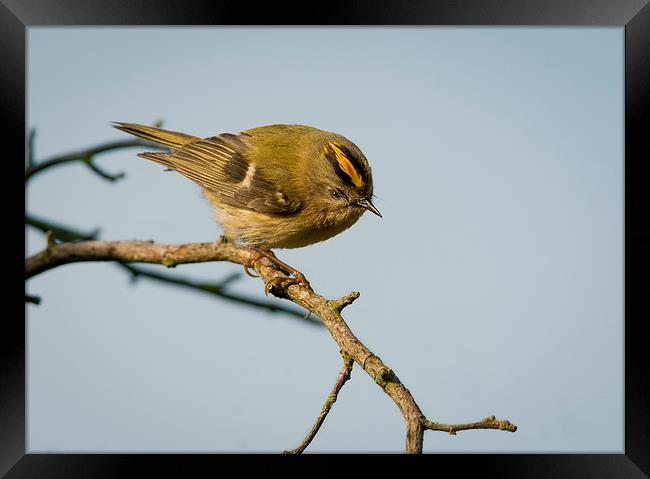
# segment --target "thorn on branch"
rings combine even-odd
[[[354,291],[349,294],[337,300],[329,300],[328,302],[331,307],[339,313],[346,307],[351,304],[360,297],[360,292]]]

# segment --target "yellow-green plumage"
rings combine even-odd
[[[265,248],[296,248],[328,239],[353,225],[367,208],[378,214],[371,202],[372,190],[371,170],[365,157],[358,147],[341,135],[302,125],[271,125],[250,129],[236,135],[226,133],[204,139],[181,133],[148,126],[126,123],[116,123],[115,127],[128,133],[168,146],[170,153],[143,153],[138,156],[154,161],[182,174],[201,186],[205,196],[214,207],[217,219],[229,239],[241,241],[247,245]]]

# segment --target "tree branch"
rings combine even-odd
[[[92,157],[88,157],[83,160],[90,170],[95,173],[102,178],[108,181],[112,182],[116,181],[125,177],[125,172],[121,172],[114,174],[109,173],[98,166],[94,162]]]
[[[116,261],[124,263],[137,262],[162,264],[168,267],[173,267],[180,264],[216,261],[228,261],[239,263],[253,258],[253,254],[246,250],[241,250],[231,243],[199,243],[180,245],[159,245],[149,241],[82,241],[84,242],[65,243],[51,246],[41,252],[26,259],[26,279],[60,265],[76,262],[91,261]]]
[[[227,277],[219,283],[206,283],[198,282],[182,277],[158,273],[122,263],[115,263],[120,267],[131,273],[133,281],[141,277],[164,283],[170,284],[187,288],[210,294],[234,303],[266,310],[273,313],[277,312],[281,312],[298,318],[305,319],[305,315],[296,309],[287,307],[272,301],[262,301],[250,296],[233,293],[226,291],[226,286],[241,276],[236,273]],[[312,318],[305,322],[315,326],[323,326],[320,321]]]
[[[116,175],[110,174],[101,169],[94,164],[95,156],[104,153],[114,150],[131,147],[143,147],[158,150],[164,150],[160,146],[154,143],[138,139],[130,139],[111,142],[87,149],[59,156],[37,163],[34,162],[32,153],[28,153],[28,164],[25,173],[25,180],[26,182],[38,174],[50,168],[61,165],[73,162],[82,162],[87,165],[90,169],[101,177],[110,181],[114,181],[124,176],[124,172]]]
[[[475,429],[492,429],[503,430],[511,432],[515,432],[518,428],[507,420],[498,420],[493,416],[489,416],[478,422],[459,424],[455,424],[451,425],[429,421],[427,420],[424,425],[426,429],[437,431],[442,431],[447,432],[451,435],[455,435],[459,431]]]
[[[307,324],[318,326],[322,326],[321,322],[317,319],[306,318],[303,313],[293,308],[289,308],[272,301],[261,301],[251,296],[237,294],[226,291],[227,285],[240,276],[236,274],[232,275],[217,283],[207,283],[197,282],[187,278],[163,274],[117,262],[117,265],[131,274],[131,279],[134,281],[141,277],[164,283],[196,290],[219,297],[228,301],[273,312],[282,312],[298,318],[308,319]],[[90,233],[83,233],[65,226],[58,225],[50,221],[26,215],[26,224],[36,228],[44,233],[53,235],[57,239],[67,242],[83,240],[94,240],[99,234],[98,228]],[[26,302],[40,304],[40,298],[33,296],[26,296]]]
[[[350,378],[354,362],[349,356],[342,352],[343,362],[344,363],[336,382],[312,428],[301,444],[296,448],[288,451],[284,451],[284,454],[301,454],[311,442],[319,430],[327,415],[336,401],[339,393],[343,386]]]
[[[426,419],[409,391],[390,368],[355,336],[340,314],[341,310],[357,298],[359,293],[352,293],[338,300],[329,300],[317,294],[310,288],[300,284],[283,285],[284,273],[263,257],[254,262],[254,267],[266,285],[272,285],[270,292],[276,296],[288,299],[312,312],[320,318],[343,353],[350,357],[369,374],[378,385],[394,402],[400,411],[406,423],[406,453],[422,453],[424,431],[429,425],[437,426]],[[63,264],[82,261],[109,261],[159,263],[171,267],[178,264],[214,261],[228,261],[244,265],[259,257],[252,250],[241,248],[230,242],[221,240],[215,243],[199,243],[179,245],[158,245],[151,242],[128,241],[124,242],[90,241],[56,245],[51,243],[46,250],[26,259],[26,278],[30,277]],[[511,431],[515,430],[514,426],[508,429],[498,428]]]
[[[44,233],[51,231],[57,239],[67,242],[82,240],[94,240],[98,237],[100,230],[96,229],[91,232],[87,233],[77,231],[65,226],[50,222],[50,221],[35,217],[35,216],[25,214],[25,223],[39,230]]]

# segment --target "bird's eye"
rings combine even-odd
[[[341,197],[341,195],[335,190],[331,190],[330,193],[332,197],[332,198],[336,199],[340,199]]]

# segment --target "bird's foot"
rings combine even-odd
[[[302,285],[310,289],[311,288],[310,284],[302,273],[289,265],[278,259],[272,251],[266,249],[256,248],[251,248],[259,254],[253,261],[253,263],[263,257],[267,258],[271,262],[277,266],[281,270],[285,273],[294,277],[274,278],[267,282],[265,286],[265,294],[267,295],[274,290],[279,293],[281,292],[286,296],[284,293],[288,287],[295,284]]]
[[[249,270],[254,267],[255,262],[259,260],[262,256],[258,251],[258,255],[250,260],[243,264],[244,272],[249,276],[256,278],[260,277]],[[231,242],[225,235],[220,235],[214,243],[214,247],[219,247],[223,245],[227,244]]]
[[[252,268],[254,269],[254,266],[257,261],[264,256],[263,254],[256,250],[254,251],[258,254],[243,264],[244,271],[249,277],[259,278],[259,275],[253,273],[249,270]]]

